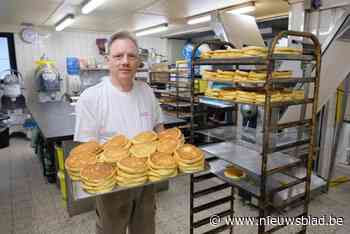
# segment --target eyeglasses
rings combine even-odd
[[[121,61],[126,57],[127,60],[130,61],[137,61],[139,58],[137,54],[133,54],[129,53],[131,54],[117,54],[108,56],[111,57],[109,58],[115,61]]]

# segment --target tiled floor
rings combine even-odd
[[[11,146],[0,150],[0,234],[16,233],[55,234],[85,234],[94,233],[95,222],[94,211],[70,218],[66,211],[58,189],[55,185],[47,183],[43,177],[39,163],[28,141],[20,139],[11,139]],[[183,177],[171,183],[169,191],[159,193],[157,197],[157,207],[156,228],[158,234],[176,234],[189,233],[189,177]],[[311,215],[315,216],[330,215],[344,217],[346,223],[342,226],[313,226],[308,229],[308,233],[329,233],[346,234],[350,233],[350,183],[332,189],[328,194],[324,194],[314,199],[311,204]],[[245,206],[237,199],[235,203],[236,216],[247,216],[256,214],[252,208]],[[235,228],[235,233],[255,233],[256,227],[242,226]],[[210,199],[226,196],[222,193],[215,193],[208,197]],[[278,233],[291,233],[293,227],[283,229]],[[200,213],[196,218],[202,218],[208,216],[209,212]],[[219,208],[214,208],[213,212],[219,212]],[[200,230],[205,230],[205,227]]]

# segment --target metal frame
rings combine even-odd
[[[305,32],[287,31],[283,31],[276,36],[268,50],[268,54],[266,58],[261,57],[229,59],[220,60],[216,59],[199,60],[194,57],[196,51],[202,44],[219,43],[221,42],[203,41],[194,48],[192,59],[192,65],[191,69],[192,81],[194,84],[194,72],[195,66],[202,65],[241,65],[245,64],[258,65],[265,65],[267,69],[267,78],[263,86],[266,97],[264,103],[259,105],[264,106],[263,123],[263,142],[261,156],[261,164],[259,181],[258,202],[259,217],[265,217],[275,213],[283,213],[285,208],[293,204],[303,204],[303,213],[298,216],[307,216],[310,199],[310,188],[313,162],[316,149],[315,143],[316,135],[316,120],[321,64],[321,46],[318,40],[313,34]],[[304,63],[315,63],[315,77],[309,77],[303,72],[303,77],[288,82],[301,83],[313,83],[313,97],[309,99],[306,95],[304,100],[296,102],[291,102],[271,103],[271,96],[274,89],[274,84],[279,83],[277,79],[272,79],[272,73],[275,68],[275,60],[290,60],[301,61]],[[298,37],[311,40],[313,44],[313,53],[306,55],[277,55],[273,53],[277,43],[282,37],[287,37],[289,36]],[[311,131],[308,139],[301,140],[299,139],[294,143],[278,147],[271,146],[270,138],[270,134],[280,129],[290,128],[295,126],[305,126],[310,127]],[[267,163],[271,153],[296,147],[308,144],[308,153],[299,156],[300,161],[291,163],[275,168],[268,168]],[[272,118],[273,112],[273,108],[279,106],[289,106],[291,105],[303,105],[299,121],[294,121],[289,123],[281,124],[276,123]],[[284,173],[301,166],[306,170],[306,176],[300,177],[287,174],[292,180],[287,185],[272,189],[268,189],[268,176],[276,175],[276,173]],[[273,194],[303,183],[305,186],[305,192],[297,198],[284,204],[276,206],[270,201]],[[193,209],[194,185],[196,178],[192,175],[190,193],[191,203],[191,218],[190,222],[191,228],[191,233],[193,233]],[[272,233],[284,227],[278,226],[268,230],[262,224],[258,228],[258,234]],[[245,189],[236,182],[231,182],[220,176],[220,170],[211,171],[220,178],[235,187]],[[305,119],[306,104],[312,105],[312,115],[310,119]],[[222,154],[223,158],[219,154],[215,156],[234,165],[234,162],[227,159],[227,155]],[[191,94],[191,111],[194,111],[193,107],[194,101],[194,91],[192,87]],[[227,42],[222,42],[221,46],[230,46],[233,48],[232,44]],[[191,141],[193,136],[193,117],[191,120]],[[306,233],[306,226],[303,226],[299,233]],[[307,95],[305,88],[309,86],[303,86],[304,90]],[[203,210],[207,207],[203,205]],[[280,83],[286,82],[282,80]],[[247,170],[245,167],[241,169]]]

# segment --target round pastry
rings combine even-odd
[[[132,157],[127,157],[121,160],[117,163],[117,167],[127,173],[134,174],[145,173],[147,170],[146,160],[142,158]]]
[[[102,162],[112,163],[116,163],[124,158],[128,157],[130,155],[129,150],[119,146],[111,145],[110,145],[98,156],[100,160],[104,161]]]
[[[148,161],[147,161],[149,166],[150,166],[154,169],[174,169],[178,166],[177,165],[174,159],[171,154],[162,153],[160,152],[156,152],[149,157]]]
[[[105,149],[109,147],[110,146],[116,146],[128,149],[131,145],[131,142],[126,136],[122,135],[117,135],[113,137],[106,142],[103,147]]]
[[[102,183],[111,178],[114,176],[115,170],[110,164],[106,163],[94,163],[96,164],[89,165],[83,168],[80,172],[80,177],[84,180],[98,184],[98,183]]]
[[[175,154],[180,161],[186,163],[190,164],[193,163],[200,161],[204,159],[204,155],[202,151],[196,147],[190,144],[185,144],[176,150]]]
[[[83,143],[75,147],[70,151],[70,155],[76,154],[80,154],[82,152],[87,152],[97,154],[101,152],[102,150],[102,148],[100,144],[97,143],[99,142],[93,141],[88,141],[90,142]]]
[[[166,137],[168,138],[163,138],[158,141],[157,147],[157,151],[159,152],[168,153],[170,154],[174,153],[179,146],[182,145],[181,140],[179,139],[172,138]]]
[[[225,168],[224,173],[225,176],[234,180],[238,180],[243,178],[245,177],[245,173],[241,170],[233,166],[229,166]]]
[[[157,140],[158,136],[156,135],[158,134],[153,131],[147,131],[140,133],[137,135],[132,139],[132,143],[137,144],[148,143]]]
[[[141,144],[137,144],[133,145],[130,149],[130,152],[133,156],[142,158],[146,158],[150,156],[150,155],[156,151],[157,147],[157,143],[155,142],[150,142],[148,143]]]
[[[159,133],[158,136],[159,139],[168,138],[177,139],[181,138],[182,134],[181,130],[177,128],[169,128],[171,129],[167,129]]]
[[[81,169],[88,165],[95,164],[97,160],[96,155],[92,153],[86,152],[81,152],[80,154],[76,153],[68,156],[68,157],[65,162],[65,167],[66,167],[68,171],[76,172],[80,172]]]

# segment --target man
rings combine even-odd
[[[84,91],[81,96],[76,106],[76,126],[74,140],[80,142],[84,142],[92,140],[96,140],[103,143],[116,134],[122,134],[130,138],[143,131],[153,130],[160,131],[164,128],[161,122],[161,110],[151,88],[143,82],[134,80],[135,75],[140,62],[137,43],[130,33],[124,31],[112,35],[108,45],[108,52],[107,61],[110,72],[110,76],[105,78],[98,84]],[[130,234],[150,234],[155,232],[155,211],[154,186],[146,186],[146,187],[127,190],[100,196],[96,198],[96,210],[97,216],[96,233],[101,234],[116,234],[125,233],[127,227]]]

